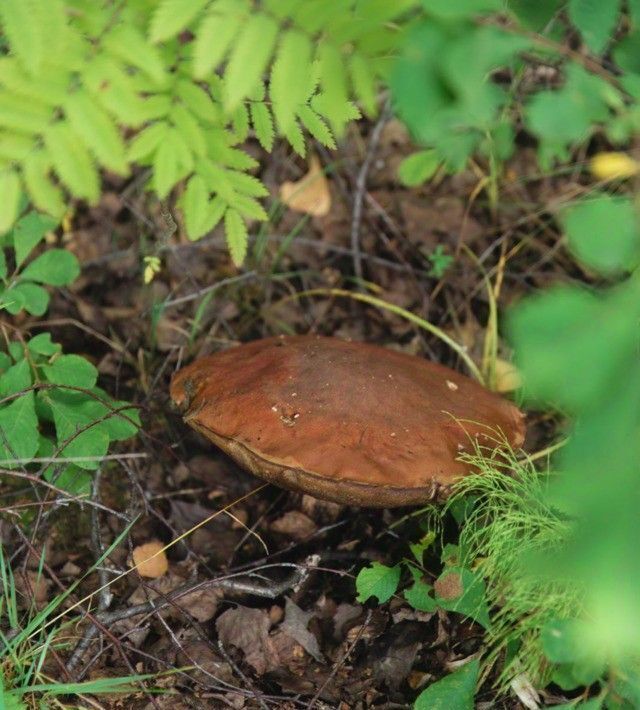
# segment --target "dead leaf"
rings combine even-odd
[[[309,537],[317,531],[317,526],[308,516],[299,511],[292,510],[287,512],[271,524],[272,531],[285,535],[297,541],[303,540]]]
[[[246,662],[253,667],[257,674],[261,675],[268,671],[276,669],[280,664],[280,660],[268,633],[271,624],[268,613],[264,610],[245,607],[238,607],[226,610],[216,621],[216,627],[219,639],[223,646],[233,646],[241,650],[244,654]]]
[[[160,577],[168,571],[168,561],[164,549],[164,544],[159,541],[152,541],[134,548],[132,555],[132,564],[137,570],[141,576],[155,579]]]
[[[314,216],[324,216],[328,214],[331,206],[331,198],[328,183],[318,158],[312,154],[310,158],[309,172],[300,180],[295,182],[287,181],[280,186],[280,197],[283,203],[293,210]]]
[[[311,655],[316,660],[320,662],[324,660],[318,644],[316,636],[307,629],[310,620],[314,617],[314,613],[304,611],[288,598],[285,599],[285,618],[281,628],[287,633]]]
[[[209,620],[215,615],[219,602],[224,596],[222,590],[215,588],[206,588],[190,592],[177,598],[177,605],[201,623]]]

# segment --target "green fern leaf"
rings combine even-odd
[[[181,204],[184,215],[186,231],[190,240],[196,240],[206,233],[209,221],[209,191],[203,179],[198,175],[194,175],[189,179],[184,193],[181,199]]]
[[[291,127],[284,135],[284,136],[290,144],[295,152],[302,157],[304,157],[306,153],[306,142],[302,131],[298,123],[296,121]]]
[[[271,73],[270,92],[274,113],[280,132],[285,133],[295,121],[296,109],[306,100],[311,66],[311,54],[312,50],[309,38],[301,32],[292,30],[285,33],[280,43]]]
[[[360,54],[354,54],[349,61],[349,70],[353,92],[362,106],[366,115],[370,117],[374,116],[376,112],[376,88],[375,77],[371,69],[369,62]]]
[[[23,70],[18,62],[13,57],[2,57],[0,61],[0,84],[10,91],[20,96],[56,107],[63,103],[68,93],[68,86],[70,78],[70,72],[62,68],[45,67],[37,76],[32,76]]]
[[[40,210],[52,216],[57,219],[61,219],[66,210],[61,190],[53,184],[49,176],[51,168],[51,160],[44,151],[40,150],[28,154],[22,164],[22,172],[25,185],[30,198],[34,205]]]
[[[240,214],[236,210],[229,208],[225,214],[225,229],[226,239],[230,254],[234,263],[238,267],[242,265],[246,256],[248,240],[247,229],[246,225]]]
[[[100,192],[98,174],[91,158],[83,143],[67,123],[59,121],[48,128],[44,134],[44,142],[52,161],[53,167],[59,177],[73,195],[79,198],[83,198],[92,203],[97,202]]]
[[[253,176],[245,173],[232,170],[227,170],[224,175],[233,188],[242,194],[255,197],[263,197],[269,194],[268,190],[260,180]]]
[[[153,163],[153,186],[160,199],[164,199],[179,180],[183,178],[191,170],[192,159],[187,146],[178,132],[174,129],[167,129],[164,138],[156,150]]]
[[[138,127],[150,118],[145,110],[144,102],[135,88],[132,77],[115,61],[105,54],[95,56],[84,70],[82,77],[83,83],[101,105],[121,123],[127,126]]]
[[[223,61],[230,47],[240,28],[243,18],[242,13],[238,12],[223,14],[213,12],[205,18],[198,29],[196,35],[193,59],[193,76],[199,79],[203,79]]]
[[[195,155],[200,157],[205,155],[207,151],[207,147],[203,131],[199,123],[187,109],[181,104],[176,104],[173,108],[169,117],[174,126],[176,127]]]
[[[251,121],[256,137],[261,145],[266,151],[270,152],[273,146],[274,136],[274,129],[273,120],[269,108],[263,103],[250,103]]]
[[[305,105],[301,107],[298,112],[298,116],[303,126],[308,130],[311,135],[323,145],[332,149],[336,148],[335,140],[331,131],[319,115],[314,112],[310,107]]]
[[[156,150],[164,139],[169,128],[168,124],[163,121],[151,124],[144,129],[132,140],[127,152],[127,160],[131,162],[142,162],[154,154]]]
[[[217,196],[209,203],[209,220],[207,230],[209,232],[215,228],[224,216],[227,209],[227,205],[221,197]]]
[[[33,19],[37,14],[39,5],[48,0],[1,0],[0,5],[0,19],[2,23],[2,32],[7,38],[14,54],[31,74],[37,74],[41,67],[44,56],[44,49],[43,26]]]
[[[120,23],[103,40],[104,47],[119,59],[132,66],[141,70],[159,86],[163,86],[166,82],[167,76],[163,62],[157,48],[149,44],[143,34],[131,24]]]
[[[18,174],[13,170],[2,170],[0,173],[0,194],[3,198],[0,202],[0,235],[6,233],[13,225],[17,219],[21,192],[20,187],[20,180]]]
[[[239,212],[246,218],[261,221],[268,221],[268,216],[263,206],[255,199],[246,195],[236,194],[231,206]]]
[[[313,110],[328,120],[335,132],[339,134],[336,128],[336,126],[343,130],[345,125],[354,120],[360,119],[360,113],[358,108],[350,100],[343,103],[333,101],[323,93],[313,97],[310,105]]]
[[[0,133],[0,159],[22,163],[26,157],[34,148],[35,143],[33,137],[24,136],[14,133]]]
[[[128,166],[125,155],[125,147],[124,142],[118,130],[110,117],[93,101],[85,93],[77,92],[69,97],[65,105],[65,111],[75,132],[84,142],[87,147],[101,164],[120,175],[128,175]]]
[[[153,43],[161,42],[173,37],[183,30],[207,4],[207,0],[162,0],[157,6],[151,21],[150,32],[150,38]]]
[[[0,91],[0,126],[22,133],[40,133],[45,130],[53,115],[52,107],[37,101],[16,95],[9,92]]]
[[[319,61],[320,83],[324,99],[324,109],[323,113],[328,119],[337,136],[342,136],[346,122],[344,119],[344,110],[348,102],[347,78],[342,55],[335,45],[322,43],[319,49]]]
[[[200,86],[188,80],[180,80],[176,86],[176,91],[177,95],[191,112],[203,121],[213,124],[219,124],[222,120],[222,113],[219,106],[214,102],[206,91]]]
[[[232,117],[232,126],[234,134],[234,141],[238,143],[243,143],[248,137],[250,126],[249,113],[248,109],[244,104],[240,104],[233,112]]]
[[[232,204],[237,199],[237,194],[233,188],[225,170],[208,159],[199,159],[196,165],[196,171],[204,180],[209,191],[218,195],[228,204]]]
[[[224,90],[226,111],[231,112],[248,96],[258,83],[271,57],[279,27],[275,21],[266,15],[256,14],[248,19],[235,42],[233,47],[225,74],[225,83]]]

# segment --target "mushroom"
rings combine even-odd
[[[174,375],[170,397],[184,412],[184,420],[252,473],[282,487],[331,501],[361,506],[386,507],[418,504],[445,497],[451,484],[470,470],[470,465],[459,460],[460,453],[473,450],[473,438],[492,442],[498,431],[513,448],[521,445],[524,438],[524,416],[514,405],[447,367],[382,347],[330,337],[294,336],[262,339],[197,360]]]

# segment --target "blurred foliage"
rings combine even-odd
[[[346,123],[361,115],[353,100],[370,116],[377,111],[378,82],[387,77],[393,56],[420,5],[417,0],[265,0],[134,0],[124,3],[92,3],[81,0],[1,0],[0,33],[7,41],[0,52],[0,234],[10,228],[16,218],[21,192],[25,192],[37,208],[59,219],[70,196],[96,203],[101,193],[101,169],[126,177],[134,166],[150,167],[148,187],[163,201],[173,192],[179,200],[188,237],[196,240],[222,222],[233,261],[240,265],[247,251],[247,222],[268,219],[260,200],[268,194],[265,185],[251,174],[259,163],[241,146],[251,134],[269,151],[276,135],[284,137],[298,154],[305,155],[307,133],[326,146],[335,147],[335,137],[343,134]]]

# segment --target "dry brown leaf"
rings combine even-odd
[[[495,361],[495,391],[502,393],[510,392],[520,388],[522,385],[522,378],[520,373],[513,363],[498,357]]]
[[[273,522],[270,527],[274,532],[279,533],[298,541],[304,540],[314,534],[317,530],[316,524],[306,515],[299,511],[293,510],[284,513],[284,515]]]
[[[309,172],[300,180],[295,182],[285,181],[280,188],[280,197],[283,203],[293,210],[318,217],[328,215],[331,205],[331,199],[328,182],[317,157],[313,155],[310,158]]]
[[[216,628],[220,642],[225,646],[234,646],[244,652],[246,662],[253,667],[257,674],[261,675],[268,671],[276,669],[281,663],[272,641],[269,636],[269,629],[271,624],[268,613],[264,610],[245,607],[236,607],[225,611],[215,622]]]
[[[141,576],[155,579],[165,574],[168,570],[168,561],[164,549],[164,544],[159,541],[152,541],[139,546],[133,549],[132,558],[133,565]]]

